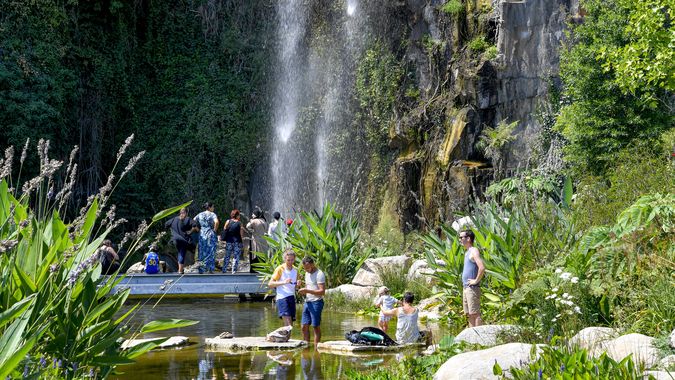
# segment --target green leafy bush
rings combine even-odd
[[[357,221],[334,210],[328,202],[324,207],[321,215],[314,212],[302,212],[294,222],[287,235],[279,243],[269,238],[270,248],[267,255],[260,255],[261,262],[255,265],[256,270],[266,279],[271,275],[276,267],[282,263],[282,253],[288,247],[292,248],[300,259],[306,255],[314,258],[318,267],[327,275],[327,287],[331,288],[350,282],[367,257],[360,255],[357,246],[360,234]]]
[[[454,16],[458,15],[464,10],[464,6],[460,0],[448,0],[443,6],[442,4],[441,10],[446,13]]]
[[[468,44],[469,49],[474,53],[480,53],[486,51],[491,45],[486,39],[484,35],[479,35],[470,41]]]

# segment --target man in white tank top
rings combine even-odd
[[[269,288],[276,288],[276,303],[279,317],[282,318],[285,326],[291,326],[296,317],[295,296],[295,291],[298,281],[298,272],[293,266],[296,257],[293,250],[289,249],[284,252],[284,263],[276,268],[268,284]]]

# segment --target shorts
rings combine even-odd
[[[471,286],[463,288],[463,309],[465,314],[473,315],[474,314],[480,314],[480,304],[481,290],[479,286]]]
[[[324,304],[323,298],[319,300],[310,302],[305,302],[303,309],[301,323],[303,325],[310,325],[314,327],[320,326],[321,320],[321,315]]]
[[[294,322],[296,318],[296,304],[294,296],[289,296],[284,298],[276,300],[276,304],[278,312],[279,317],[281,318],[285,316],[290,316]]]
[[[380,312],[379,317],[379,322],[389,322],[392,318],[391,316],[387,316]]]

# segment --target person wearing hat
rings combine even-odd
[[[378,327],[385,332],[388,330],[389,322],[391,320],[391,316],[384,315],[384,310],[392,310],[399,302],[397,299],[390,295],[390,290],[385,286],[381,286],[378,291],[378,296],[375,301],[375,305],[381,309],[379,315],[378,323]]]

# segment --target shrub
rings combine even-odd
[[[471,40],[468,44],[469,49],[474,53],[480,53],[485,51],[492,45],[486,40],[485,36],[481,35],[480,35]]]
[[[318,267],[326,274],[327,288],[332,288],[350,282],[367,257],[358,254],[357,245],[360,234],[357,221],[335,211],[328,202],[323,209],[322,214],[303,212],[296,219],[285,237],[278,242],[268,238],[270,248],[267,255],[259,255],[261,262],[254,266],[264,279],[268,279],[276,267],[282,263],[282,252],[288,247],[293,248],[299,259],[305,256],[309,256],[314,258]]]
[[[450,0],[445,3],[445,4],[441,6],[441,10],[447,14],[455,16],[459,15],[464,9],[464,6],[460,0]]]

